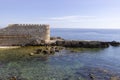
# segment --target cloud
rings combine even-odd
[[[53,17],[48,19],[53,20],[73,20],[80,19],[84,19],[95,18],[95,16],[64,16],[62,17]]]
[[[28,24],[26,23],[30,24],[28,23],[35,24],[50,24],[51,27],[58,28],[120,28],[120,22],[119,24],[120,18],[120,17],[115,17],[109,16],[111,17],[103,16],[86,16],[72,15],[74,16],[69,16],[53,17],[45,17],[37,18],[39,17],[35,18],[30,18],[20,19],[16,18],[18,19],[14,19],[10,20],[12,19],[5,21],[0,22],[6,24],[9,24],[4,22],[17,23],[24,23]]]
[[[120,18],[120,17],[114,17],[110,16],[112,17],[102,16],[64,16],[62,17],[56,17],[46,18],[46,21],[51,24],[52,27],[57,27],[61,28],[59,27],[66,28],[120,28],[120,22],[119,24]]]

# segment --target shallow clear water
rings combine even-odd
[[[10,77],[15,76],[20,79],[23,80],[92,80],[90,76],[90,74],[93,74],[97,79],[95,80],[110,80],[111,77],[118,76],[120,75],[120,47],[111,47],[103,49],[81,49],[81,51],[79,52],[71,52],[68,50],[63,50],[60,52],[53,55],[47,56],[43,58],[39,57],[31,57],[24,55],[24,53],[27,54],[36,49],[40,47],[27,47],[25,48],[16,49],[8,50],[0,50],[0,79],[5,80],[9,80]],[[57,33],[53,35],[60,36],[61,36],[67,39],[71,38],[72,40],[72,37],[68,37],[69,35],[63,35],[65,31],[63,28],[63,32],[59,33],[59,32],[55,32]],[[77,37],[73,37],[73,39],[78,39]],[[2,55],[2,53],[7,55],[6,56]],[[17,54],[13,56],[12,54]],[[23,58],[26,56],[28,58]],[[84,38],[86,37],[83,34]],[[52,36],[54,32],[55,31],[53,31]],[[75,36],[73,32],[72,35],[74,35]],[[60,29],[56,30],[57,31],[59,30]],[[19,57],[17,56],[18,54],[19,56]],[[88,38],[87,36],[86,39]],[[89,38],[91,39],[90,36]],[[118,38],[113,38],[116,39]],[[67,36],[65,37],[63,36]],[[7,54],[8,53],[10,54]]]

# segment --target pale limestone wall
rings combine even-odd
[[[37,41],[40,43],[41,40],[45,41],[46,43],[50,41],[50,29],[49,25],[44,24],[40,25],[42,24],[10,24],[12,25],[7,25],[9,26],[3,29],[0,29],[0,46],[5,45],[3,46],[20,45],[24,45],[36,40]]]

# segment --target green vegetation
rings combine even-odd
[[[34,47],[30,46],[29,47],[25,47],[10,49],[0,49],[0,61],[12,61],[16,60],[29,59],[35,57],[47,57],[45,55],[39,54],[32,56],[28,55],[31,53],[34,53],[36,50],[42,48],[40,49],[45,49],[45,47],[43,46],[38,46]]]
[[[27,46],[27,47],[16,48],[12,49],[0,49],[0,61],[11,61],[22,60],[26,60],[37,57],[46,58],[50,55],[52,55],[56,52],[60,52],[58,51],[62,50],[62,47],[57,47],[59,46],[55,47],[57,46],[46,46],[48,47],[44,46],[33,46],[35,47],[31,46]],[[42,49],[40,50],[43,50],[37,53],[38,50]],[[55,51],[52,50],[55,49]]]
[[[25,47],[10,49],[0,49],[0,61],[8,61],[21,60],[25,60],[37,57],[46,58],[50,55],[39,54],[35,54],[34,56],[34,52],[35,53],[37,49],[41,49],[45,50],[50,48],[51,47],[40,46],[36,46],[32,47],[34,46],[28,46],[30,47]],[[66,48],[66,50],[69,50],[74,53],[77,52],[90,51],[95,52],[100,50],[102,49],[96,48],[91,48],[93,49],[89,48]],[[63,49],[59,46],[55,47],[59,50]]]

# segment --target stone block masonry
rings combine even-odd
[[[40,44],[42,42],[40,41],[47,43],[49,43],[50,39],[50,26],[46,24],[11,24],[6,27],[7,28],[0,29],[0,46],[16,46],[21,45],[19,46],[29,44],[32,42],[36,42],[36,44]]]

